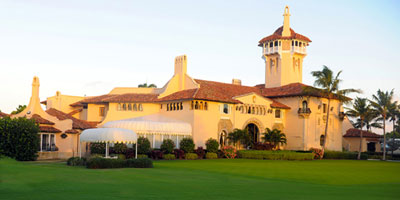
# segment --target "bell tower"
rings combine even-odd
[[[309,44],[311,40],[305,36],[297,33],[292,29],[290,27],[290,15],[289,8],[287,5],[284,10],[284,17],[283,26],[279,27],[273,34],[260,40],[258,46],[262,47],[262,57],[265,62],[265,86],[266,88],[283,86],[291,83],[302,82],[302,65],[304,57],[307,55],[306,48]]]

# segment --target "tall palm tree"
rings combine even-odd
[[[359,125],[360,133],[360,142],[358,154],[357,159],[360,160],[362,148],[362,141],[363,135],[362,128],[364,127],[364,123],[365,119],[371,112],[370,106],[367,99],[365,98],[361,98],[357,97],[354,101],[353,106],[353,108],[347,108],[348,110],[346,113],[347,115],[352,117],[356,117],[360,119],[360,127]]]
[[[399,106],[397,101],[396,101],[394,102],[393,102],[389,109],[389,122],[390,120],[393,124],[393,129],[392,131],[394,132],[396,128],[396,125],[397,119],[400,114]],[[392,147],[394,146],[395,140],[395,134],[392,134]],[[393,155],[394,149],[395,148],[391,148],[391,155]]]
[[[330,107],[331,99],[335,98],[343,102],[346,102],[350,100],[350,99],[345,96],[349,94],[350,93],[359,93],[362,91],[355,89],[339,89],[340,84],[342,81],[339,77],[342,71],[340,71],[335,75],[332,70],[330,70],[327,66],[323,66],[323,67],[322,71],[314,71],[310,73],[316,78],[316,79],[314,83],[314,86],[318,86],[321,88],[320,91],[322,93],[322,97],[327,98],[328,100],[328,105],[326,121],[323,144],[322,145],[322,149],[325,150],[327,138],[330,111]]]
[[[385,92],[378,90],[376,95],[371,96],[374,100],[370,101],[371,105],[376,113],[378,113],[381,118],[382,116],[383,124],[383,134],[384,138],[383,151],[383,160],[386,160],[386,125],[385,123],[389,116],[389,110],[391,107],[393,103],[392,101],[393,97],[393,90],[390,92],[387,91]]]

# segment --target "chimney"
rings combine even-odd
[[[187,56],[185,55],[181,55],[183,56],[177,56],[175,59],[175,70],[174,75],[182,74],[186,74],[187,72]]]
[[[241,85],[241,80],[239,79],[232,79],[232,84],[235,85]]]

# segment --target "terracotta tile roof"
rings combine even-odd
[[[54,127],[50,126],[39,126],[39,128],[40,132],[51,133],[60,133],[62,132],[58,129]]]
[[[47,113],[58,118],[60,120],[70,119],[73,121],[72,128],[75,129],[79,129],[83,130],[85,129],[94,128],[91,124],[84,120],[81,120],[76,118],[71,115],[65,113],[56,109],[52,108],[49,109],[45,111],[47,112]]]
[[[278,28],[273,34],[266,37],[265,37],[259,41],[259,46],[262,46],[262,44],[268,41],[270,41],[280,39],[288,40],[293,39],[302,40],[307,42],[311,42],[311,40],[307,37],[303,35],[297,33],[292,29],[290,29],[291,35],[289,36],[282,36],[283,28],[283,26],[282,26]]]
[[[270,106],[272,108],[277,108],[286,109],[290,109],[290,107],[286,105],[281,103],[274,100],[273,101],[272,105],[271,103]]]
[[[167,96],[161,98],[156,101],[160,101],[158,102],[166,101],[183,100],[190,100],[194,98],[194,96],[198,89],[188,89],[190,90],[185,90],[177,92],[174,93]]]
[[[9,114],[4,113],[0,111],[0,118],[9,116]]]
[[[127,94],[123,94],[115,95],[113,96],[102,100],[102,102],[153,102],[158,99],[157,98],[158,94],[150,94],[132,93],[125,93]]]
[[[78,133],[80,132],[75,129],[68,129],[70,130],[66,130],[65,133],[74,134]]]
[[[107,101],[104,101],[108,98],[116,96],[115,94],[107,94],[103,95],[90,97],[88,97],[80,101],[76,102],[72,104],[69,105],[73,107],[76,106],[83,106],[83,104],[94,103],[103,103]]]
[[[74,110],[67,114],[71,115],[71,116],[80,112],[84,109],[81,108],[79,109]]]
[[[347,130],[345,135],[342,137],[360,137],[360,130],[355,128],[352,128]],[[376,134],[375,133],[363,130],[362,133],[363,131],[363,137],[366,138],[381,138],[384,136]]]
[[[43,118],[39,115],[37,114],[33,114],[31,118],[32,119],[34,119],[37,123],[42,124],[53,125],[56,124],[48,120]]]

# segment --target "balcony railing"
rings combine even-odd
[[[311,112],[310,108],[299,108],[298,111],[298,113],[300,116],[307,117],[311,114]]]
[[[280,53],[282,51],[282,47],[280,46],[276,46],[274,47],[265,47],[263,50],[263,54],[266,55],[264,54],[269,54]],[[291,46],[291,52],[294,53],[306,54],[307,53],[306,48],[307,47]]]
[[[264,52],[262,53],[267,54],[279,53],[281,51],[281,47],[280,46],[276,46],[274,47],[268,47],[264,48]]]
[[[306,47],[292,46],[291,47],[292,54],[293,52],[297,53],[306,54]]]

